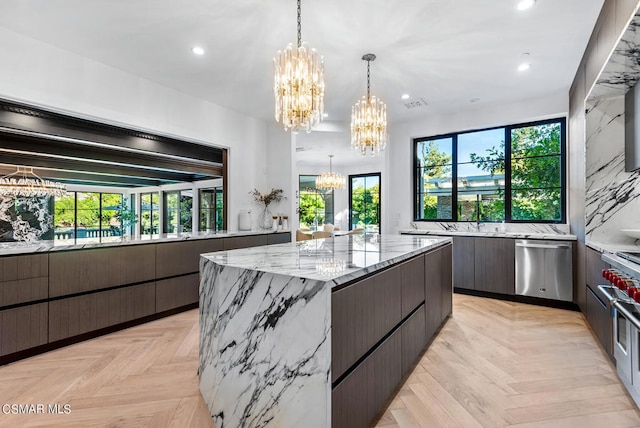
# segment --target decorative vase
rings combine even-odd
[[[268,205],[265,205],[260,218],[260,223],[259,223],[261,228],[267,230],[272,228],[272,217],[270,212],[268,209]]]

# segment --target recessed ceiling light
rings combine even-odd
[[[191,49],[194,54],[200,56],[204,54],[205,52],[203,48],[198,46],[195,46]]]
[[[517,5],[517,9],[520,10],[525,10],[530,8],[535,4],[535,0],[521,0]]]
[[[469,101],[472,103],[475,103],[481,100],[479,99],[481,98],[473,98]]]
[[[522,72],[527,70],[530,69],[531,65],[532,64],[527,63],[523,63],[518,66],[518,71]]]
[[[405,100],[410,98],[410,95],[408,94],[404,94],[400,97],[403,99],[405,99]]]

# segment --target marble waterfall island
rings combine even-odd
[[[336,290],[353,289],[354,283],[373,296],[377,293],[382,297],[379,306],[397,307],[398,313],[391,323],[375,336],[362,354],[353,354],[352,369],[340,369],[344,377],[357,368],[356,361],[384,346],[389,336],[400,338],[399,331],[406,319],[418,320],[420,349],[424,349],[424,284],[414,281],[422,292],[420,301],[409,306],[411,315],[400,315],[400,273],[394,266],[405,266],[418,260],[424,277],[424,254],[444,246],[451,248],[450,239],[394,235],[357,235],[331,239],[306,241],[206,254],[202,255],[200,265],[200,389],[217,428],[236,427],[327,427],[332,425],[332,385],[336,385],[335,349],[332,349],[332,330],[336,335],[337,321],[332,319],[332,303]],[[371,282],[370,278],[382,278],[380,272],[397,272],[396,280],[379,280]]]

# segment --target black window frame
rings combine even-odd
[[[331,217],[329,222],[333,224],[335,223],[335,214],[336,216],[335,207],[335,191],[334,189],[322,191],[321,189],[314,187],[317,198],[320,195],[324,195],[326,196],[331,195],[331,210],[329,211],[326,208],[326,204],[327,202],[325,198],[325,212],[324,224],[328,224],[327,212],[331,213],[330,217]],[[317,178],[320,174],[298,174],[298,221],[300,225],[300,217],[301,213],[299,212],[300,208],[300,203],[302,196],[301,177],[312,177]]]
[[[505,147],[505,185],[504,189],[505,199],[505,223],[528,223],[551,224],[565,224],[567,219],[567,164],[566,160],[567,146],[566,116],[536,121],[532,121],[493,127],[474,129],[425,137],[413,138],[411,152],[413,169],[412,174],[413,191],[412,216],[414,222],[474,222],[470,220],[458,220],[457,204],[458,198],[458,135],[500,129],[504,129]],[[560,135],[560,180],[561,218],[557,220],[521,220],[512,218],[512,203],[511,150],[512,146],[511,135],[513,129],[523,128],[542,125],[554,124],[559,123],[561,128]],[[452,218],[418,219],[419,177],[418,171],[420,167],[417,156],[417,144],[421,142],[440,139],[452,138]],[[486,224],[490,221],[481,221]]]

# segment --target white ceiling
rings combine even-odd
[[[303,38],[324,55],[326,75],[326,109],[330,120],[349,121],[350,106],[366,93],[366,64],[360,59],[364,53],[373,52],[379,57],[372,65],[372,91],[388,104],[390,120],[407,120],[437,112],[465,108],[473,98],[480,98],[479,103],[495,103],[531,98],[558,91],[567,92],[604,0],[540,0],[528,11],[516,11],[516,0],[302,0]],[[273,120],[272,61],[274,53],[296,39],[295,0],[55,0],[0,0],[0,26],[252,116]],[[426,100],[428,107],[407,110],[399,96],[404,93]],[[531,69],[523,74],[516,70],[523,52],[530,52]],[[197,58],[189,49],[196,44],[205,48],[205,55]]]

